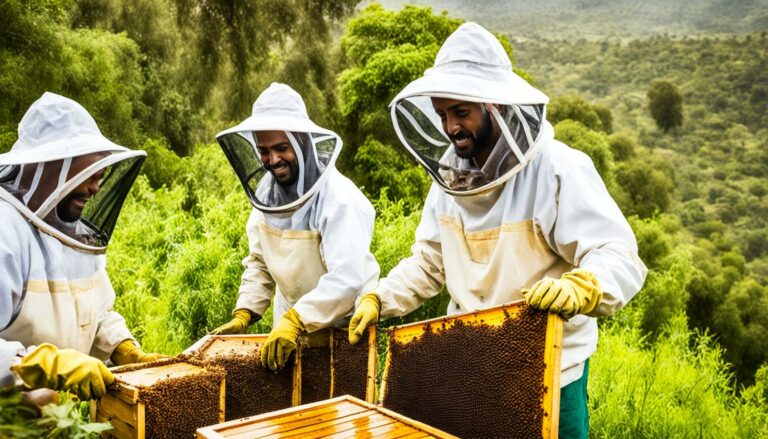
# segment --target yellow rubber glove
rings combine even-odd
[[[246,309],[237,309],[232,314],[233,318],[228,322],[216,328],[209,333],[212,335],[243,334],[251,321],[251,312]]]
[[[72,349],[64,349],[60,350],[52,344],[44,343],[23,358],[21,363],[11,368],[24,382],[27,387],[34,389],[43,387],[58,390],[65,390],[77,394],[82,401],[101,398],[106,392],[106,387],[116,379],[102,361]]]
[[[261,359],[263,366],[275,370],[282,368],[297,345],[297,339],[305,329],[298,313],[292,307],[283,316],[270,333],[265,343],[261,349]]]
[[[570,318],[577,314],[585,314],[590,312],[598,306],[602,298],[602,292],[595,276],[590,271],[576,269],[563,274],[560,279],[545,278],[537,282],[528,290],[523,291],[526,302],[534,308],[559,314],[566,318]]]
[[[381,303],[379,297],[374,294],[366,294],[361,300],[349,324],[349,342],[353,345],[359,342],[366,328],[370,325],[378,321]]]
[[[117,345],[110,358],[112,362],[119,366],[136,363],[142,363],[156,361],[165,358],[170,358],[170,357],[162,354],[154,353],[146,353],[131,340],[125,340]]]

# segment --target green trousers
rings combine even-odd
[[[589,425],[589,417],[587,399],[587,388],[589,365],[589,360],[586,360],[584,366],[583,376],[576,381],[569,384],[561,389],[559,427],[559,439],[584,439],[588,437]]]

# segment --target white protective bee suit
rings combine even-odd
[[[595,317],[612,314],[626,304],[642,286],[647,271],[637,254],[637,244],[633,233],[588,156],[554,139],[554,130],[545,118],[546,96],[513,73],[509,58],[496,38],[477,24],[466,23],[447,39],[437,55],[435,65],[396,96],[390,106],[394,127],[404,145],[435,180],[427,197],[411,255],[394,268],[375,290],[381,301],[381,318],[405,315],[447,286],[451,299],[447,313],[470,312],[522,299],[522,291],[546,276],[557,278],[576,267],[594,272],[605,295],[593,316],[577,315],[564,324],[561,387],[581,378],[584,362],[596,350],[598,331]],[[438,97],[488,104],[488,115],[500,126],[501,135],[482,170],[470,159],[458,158],[429,98]]]
[[[218,140],[239,178],[254,208],[246,225],[250,254],[243,261],[245,268],[235,309],[245,309],[262,316],[274,298],[274,324],[293,306],[307,330],[311,332],[327,327],[343,325],[343,319],[353,312],[355,298],[360,292],[372,289],[378,279],[379,267],[369,249],[372,238],[375,212],[370,202],[354,184],[335,169],[334,164],[343,143],[336,133],[316,125],[309,119],[304,103],[299,94],[285,84],[274,83],[254,102],[252,115],[240,124],[217,135]],[[295,182],[287,187],[281,186],[261,162],[257,146],[258,131],[285,131],[297,158],[299,174]]]
[[[70,348],[106,361],[120,342],[134,339],[121,315],[112,310],[115,294],[105,269],[106,261],[104,253],[122,204],[146,156],[145,151],[133,151],[113,143],[101,134],[94,120],[82,106],[67,98],[47,92],[33,104],[19,123],[19,138],[8,153],[0,155],[0,253],[0,384],[13,381],[8,367],[9,355],[22,355],[33,347],[46,342],[61,348]],[[59,217],[57,206],[80,185],[101,172],[101,190],[88,201],[78,221],[68,222]]]

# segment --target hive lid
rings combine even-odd
[[[350,437],[365,437],[452,438],[456,437],[378,406],[373,405],[347,395],[340,397],[256,416],[205,427],[197,430],[197,438],[214,438],[247,437],[253,439],[287,437],[312,437],[316,438],[327,437],[341,438]]]

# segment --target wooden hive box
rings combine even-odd
[[[420,438],[453,438],[456,437],[381,407],[370,404],[350,396],[344,396],[248,418],[232,421],[198,429],[197,438],[247,438],[251,439],[282,438],[388,438],[392,437],[413,439]]]
[[[301,337],[297,351],[297,361],[296,365],[298,378],[295,382],[295,390],[301,404],[312,403],[347,394],[371,403],[375,401],[376,374],[377,366],[376,333],[375,326],[370,326],[359,344],[353,346],[349,343],[347,330],[334,328],[320,331]]]
[[[277,372],[272,372],[262,366],[260,351],[267,338],[265,334],[246,334],[242,335],[207,335],[184,352],[204,363],[222,367],[226,372],[226,420],[232,420],[287,408],[298,404],[298,388],[295,383],[297,370],[294,366],[296,355],[289,362],[289,366]]]
[[[91,401],[91,419],[97,422],[110,422],[114,428],[105,434],[118,438],[160,438],[191,437],[199,427],[224,420],[225,402],[225,385],[224,372],[220,370],[212,370],[198,365],[176,360],[166,360],[158,362],[126,366],[112,369],[116,379],[112,389],[99,401]]]
[[[557,438],[558,428],[560,388],[560,358],[563,322],[557,315],[534,311],[520,301],[510,304],[472,313],[460,314],[396,327],[389,330],[389,346],[381,392],[384,407],[461,437],[486,437]]]

